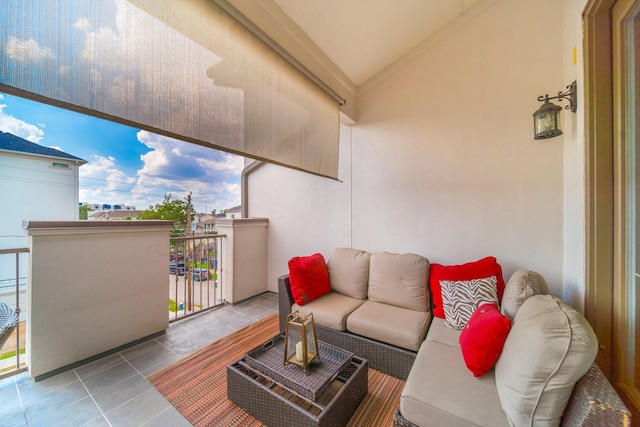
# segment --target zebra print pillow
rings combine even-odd
[[[444,280],[440,281],[445,319],[445,324],[452,328],[460,330],[464,328],[474,312],[481,305],[487,303],[499,304],[497,293],[497,280],[495,275],[487,278],[476,279],[465,281],[448,281]]]

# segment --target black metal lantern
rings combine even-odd
[[[571,85],[567,86],[567,92],[558,92],[558,96],[552,97],[546,95],[538,97],[538,101],[545,103],[533,114],[534,124],[534,139],[546,139],[555,137],[562,134],[561,125],[561,107],[549,102],[550,99],[557,99],[561,101],[566,98],[570,103],[564,108],[569,109],[573,112],[577,112],[577,85],[575,80]]]
[[[314,322],[312,313],[306,316],[301,314],[297,311],[288,315],[285,333],[284,350],[284,365],[291,364],[301,367],[306,375],[309,366],[314,360],[319,359],[319,353]]]
[[[561,129],[561,114],[562,108],[548,101],[548,97],[546,97],[545,102],[533,115],[534,119],[534,132],[535,134],[534,139],[545,139],[555,137],[560,135],[563,133]]]

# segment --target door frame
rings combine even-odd
[[[613,209],[613,66],[611,54],[612,44],[611,11],[617,0],[591,0],[587,6],[583,15],[584,35],[584,52],[585,142],[586,228],[585,315],[594,329],[599,343],[599,350],[596,361],[607,377],[612,380],[613,366],[613,332],[614,328],[613,309]]]
[[[624,48],[617,50],[615,40],[626,39],[626,31],[623,25],[640,0],[591,0],[584,11],[585,93],[586,212],[586,263],[585,314],[593,326],[599,341],[600,349],[596,360],[632,412],[634,420],[640,415],[640,395],[635,388],[627,385],[629,369],[633,369],[634,355],[628,353],[630,324],[628,314],[627,270],[628,242],[627,237],[626,154],[624,121],[626,112],[624,95],[626,88],[625,64],[626,60]]]

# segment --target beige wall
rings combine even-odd
[[[576,79],[578,83],[578,112],[574,115],[565,112],[565,117],[571,120],[565,120],[563,148],[563,170],[564,212],[563,221],[564,243],[563,259],[564,265],[564,299],[582,311],[584,307],[586,263],[585,222],[586,209],[585,196],[586,192],[585,177],[584,78],[582,12],[588,0],[563,0],[563,86]]]
[[[341,125],[339,173],[340,182],[303,173],[289,169],[266,164],[251,174],[248,180],[248,216],[269,218],[268,245],[268,289],[277,293],[277,277],[288,272],[287,261],[292,257],[298,255],[309,255],[320,251],[327,259],[333,248],[339,246],[351,246],[351,202],[349,128]]]
[[[562,4],[554,0],[541,2],[500,1],[433,46],[402,69],[359,97],[359,122],[353,129],[354,245],[372,250],[413,251],[427,256],[431,261],[450,264],[468,261],[494,254],[504,267],[506,275],[521,267],[537,270],[544,274],[555,293],[562,294],[562,266],[563,138],[535,142],[532,136],[532,114],[539,106],[536,96],[562,88]]]
[[[580,134],[575,131],[551,140],[535,141],[532,136],[532,114],[539,106],[537,95],[555,94],[576,78],[577,70],[567,69],[566,58],[579,42],[580,1],[526,1],[502,0],[452,31],[443,30],[434,42],[396,72],[373,85],[364,84],[358,96],[358,124],[341,128],[340,182],[333,182],[266,164],[249,178],[249,215],[269,217],[269,289],[276,290],[276,277],[287,272],[286,261],[292,256],[321,252],[328,257],[335,246],[351,246],[371,251],[416,252],[437,263],[461,263],[494,254],[503,265],[506,280],[518,267],[540,271],[547,279],[553,294],[564,296],[565,256],[571,255],[570,270],[574,297],[583,293],[584,275],[580,253],[583,249],[583,220],[582,158],[565,159],[565,154],[580,156]],[[579,126],[578,115],[565,111],[565,129]]]
[[[221,241],[222,279],[221,283],[225,301],[234,304],[268,291],[267,282],[268,236],[269,219],[264,218],[217,219],[216,223],[219,234],[225,236]]]
[[[36,377],[164,330],[168,327],[168,310],[167,265],[169,257],[169,235],[173,224],[168,221],[112,222],[55,221],[51,222],[30,222],[27,230],[30,243],[31,270],[28,276],[27,360],[30,376]]]

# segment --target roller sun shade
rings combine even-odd
[[[210,147],[336,179],[338,170],[339,106],[338,102],[211,0],[58,0],[8,1],[0,11],[0,91],[60,106]]]

